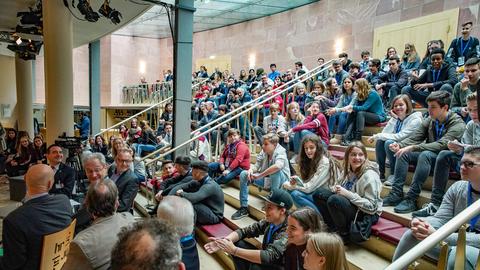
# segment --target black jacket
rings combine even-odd
[[[407,72],[400,67],[399,67],[396,73],[395,73],[391,70],[379,77],[378,84],[382,83],[386,83],[386,88],[389,89],[394,86],[398,87],[401,90],[408,82],[408,76]]]
[[[2,229],[4,254],[0,262],[0,269],[10,270],[23,269],[28,270],[39,269],[41,257],[43,236],[65,229],[71,223],[73,212],[68,198],[64,195],[45,195],[30,200],[9,214],[3,221],[3,231]]]
[[[415,84],[432,83],[434,87],[427,89],[430,91],[439,90],[441,86],[445,84],[450,84],[453,88],[457,82],[456,71],[455,67],[452,65],[444,63],[440,70],[440,75],[435,75],[438,76],[438,80],[436,82],[433,73],[434,70],[432,66],[429,66],[424,73],[420,76],[418,80],[412,80],[411,85],[414,86]]]
[[[138,190],[137,176],[129,169],[122,173],[115,183],[118,189],[119,205],[117,212],[126,212],[132,210],[134,200],[137,194]],[[114,172],[110,172],[109,176],[110,179]]]
[[[160,186],[159,190],[163,190],[162,195],[162,196],[173,195],[175,194],[171,194],[172,189],[178,185],[186,183],[191,181],[192,179],[191,168],[187,173],[186,175],[178,175],[180,176],[170,178],[164,181],[160,184]]]
[[[54,183],[52,187],[49,192],[51,194],[65,194],[67,197],[71,198],[76,179],[76,173],[74,169],[62,163],[60,163],[59,168],[56,172],[54,178]]]
[[[452,41],[449,48],[447,52],[447,57],[451,59],[451,61],[458,65],[458,59],[461,55],[462,57],[461,51],[462,41],[461,43],[462,37],[458,37]],[[468,59],[479,56],[477,51],[479,46],[479,41],[477,38],[470,36],[470,40],[467,47],[464,52],[463,55],[465,57],[464,61],[466,62]]]

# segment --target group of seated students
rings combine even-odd
[[[171,261],[188,269],[199,269],[193,226],[215,224],[223,221],[225,200],[221,186],[238,178],[240,185],[240,208],[230,217],[235,220],[249,216],[248,186],[252,184],[271,193],[265,200],[265,219],[218,239],[213,239],[204,247],[211,253],[221,250],[233,256],[236,269],[348,269],[343,244],[364,242],[370,236],[371,228],[378,221],[384,206],[393,206],[396,213],[412,213],[411,229],[402,238],[394,255],[394,261],[480,197],[480,143],[480,129],[476,99],[480,75],[480,60],[477,56],[478,39],[469,36],[472,23],[465,23],[462,37],[454,39],[446,55],[441,40],[429,41],[425,58],[421,62],[412,43],[406,44],[403,58],[398,57],[395,48],[389,48],[385,59],[370,59],[367,51],[362,52],[362,62],[352,62],[344,52],[332,64],[332,69],[315,74],[315,80],[300,80],[308,69],[300,62],[295,63],[295,70],[288,70],[282,75],[272,63],[269,75],[262,69],[241,72],[238,80],[231,74],[217,72],[195,92],[191,111],[193,132],[245,104],[255,106],[252,114],[240,116],[191,144],[189,155],[162,160],[162,176],[151,180],[157,204],[149,213],[177,227],[175,238],[187,259]],[[63,163],[63,149],[54,143],[47,148],[40,134],[31,142],[28,133],[0,127],[1,167],[10,177],[24,174],[27,190],[23,205],[8,215],[3,222],[3,254],[0,269],[37,269],[40,262],[41,236],[64,228],[76,218],[76,232],[65,268],[69,270],[84,264],[84,269],[126,269],[141,259],[156,260],[155,256],[135,259],[138,249],[125,250],[139,238],[128,238],[143,230],[153,237],[157,232],[147,224],[136,223],[132,216],[134,200],[140,184],[150,178],[140,157],[171,144],[173,137],[173,106],[167,103],[154,131],[148,121],[131,120],[130,128],[121,124],[118,136],[110,136],[108,144],[101,134],[89,139],[81,161],[87,181],[85,197],[74,196],[73,191],[78,184],[78,172]],[[478,219],[472,219],[467,237],[467,260],[473,266],[479,254]],[[366,125],[385,123],[383,131],[368,138],[369,143],[375,143],[376,162],[369,161],[366,147],[361,143]],[[418,210],[416,200],[431,171],[433,171],[432,201]],[[328,145],[339,143],[346,146],[342,163],[329,154]],[[260,251],[242,239],[264,235]],[[251,165],[249,143],[261,144],[261,151]],[[404,188],[410,164],[415,166],[412,183],[406,196]],[[462,179],[446,190],[451,171],[460,172]],[[219,160],[212,163],[211,147],[221,147]],[[387,197],[381,198],[382,183],[393,187]],[[81,207],[72,212],[69,197],[79,201]],[[427,108],[428,114],[414,111],[414,103]],[[452,234],[446,241],[455,247],[457,234]],[[438,248],[433,248],[427,255],[438,259]],[[456,64],[464,69],[458,82]],[[269,102],[259,103],[260,94],[270,98]],[[453,267],[454,251],[449,256],[449,267]],[[200,77],[208,77],[206,69],[202,68]],[[294,86],[292,91],[283,91],[288,86]]]

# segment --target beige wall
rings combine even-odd
[[[16,99],[15,62],[15,58],[7,56],[0,55],[0,104],[10,104],[10,108],[12,112],[12,117],[7,118],[3,118],[2,112],[0,112],[0,120],[5,127],[13,127],[17,118],[16,105]]]
[[[73,78],[74,82],[74,105],[79,106],[89,106],[89,55],[88,44],[80,47],[73,49],[73,70],[74,74]],[[44,56],[38,56],[36,62],[35,68],[36,92],[34,103],[45,104],[45,84],[44,61]]]

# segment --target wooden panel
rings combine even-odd
[[[388,47],[392,46],[396,48],[399,55],[402,55],[405,43],[411,42],[415,45],[420,57],[422,58],[425,52],[427,42],[434,39],[440,39],[444,41],[446,49],[448,49],[449,44],[456,36],[459,14],[459,8],[454,9],[414,19],[377,28],[374,30],[373,51],[373,56],[376,58],[383,59]]]
[[[208,74],[211,74],[217,69],[222,72],[225,70],[227,70],[231,71],[231,56],[229,55],[226,55],[222,56],[215,56],[210,58],[206,58],[198,59],[195,62],[196,71],[200,70],[200,66],[204,66],[207,68]]]

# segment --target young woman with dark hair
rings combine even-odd
[[[34,137],[33,148],[34,146],[34,153],[35,159],[37,163],[42,163],[46,164],[46,156],[45,158],[46,151],[47,149],[46,144],[43,139],[43,136],[39,134]]]
[[[308,207],[304,207],[297,209],[290,214],[287,219],[287,230],[288,240],[286,249],[284,253],[285,264],[285,270],[304,270],[303,265],[304,263],[302,254],[305,251],[309,234],[325,231],[326,228],[317,212]]]
[[[36,162],[33,145],[30,141],[28,134],[23,134],[20,138],[17,143],[16,149],[16,153],[12,158],[7,159],[6,164],[6,170],[8,176],[16,176],[24,174],[28,169],[30,165]]]
[[[95,136],[94,144],[92,148],[92,152],[97,152],[101,153],[105,156],[107,156],[108,152],[108,146],[107,146],[105,138],[101,135],[96,135],[98,136]]]
[[[299,207],[307,206],[315,210],[320,214],[319,210],[314,203],[312,196],[316,190],[320,188],[331,189],[337,184],[336,181],[340,175],[340,167],[336,160],[332,158],[322,145],[322,141],[315,135],[307,135],[302,141],[300,153],[297,157],[297,164],[299,164],[300,172],[300,176],[292,176],[289,181],[288,181],[283,184],[283,188],[289,191],[296,206]]]
[[[357,95],[353,88],[354,80],[349,77],[344,79],[342,88],[342,93],[335,107],[333,108],[329,108],[326,113],[329,117],[328,124],[329,130],[331,135],[337,134],[340,135],[339,139],[333,137],[330,143],[334,144],[338,144],[341,142],[341,138],[346,130],[347,119],[349,114],[344,110],[347,106],[355,103],[356,97]],[[334,79],[333,82],[337,83]]]

